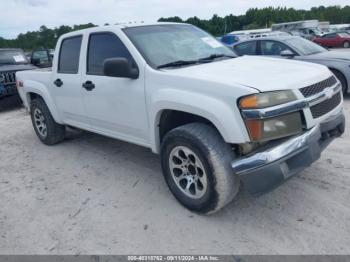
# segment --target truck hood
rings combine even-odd
[[[10,65],[6,65],[8,64],[2,65],[0,63],[0,73],[3,72],[12,72],[16,71],[31,70],[36,69],[36,67],[30,64],[24,64]]]
[[[319,82],[328,78],[331,74],[328,68],[324,66],[316,64],[298,61],[254,56],[244,56],[237,58],[224,60],[203,64],[174,69],[165,70],[170,74],[182,77],[187,77],[204,81],[213,82],[217,84],[232,85],[233,87],[239,85],[252,88],[262,92],[279,90],[294,89],[298,89]]]
[[[328,51],[315,54],[306,56],[304,57],[308,59],[309,60],[321,60],[334,60],[349,61],[350,63],[350,52],[344,52],[336,51],[330,50],[332,51]]]

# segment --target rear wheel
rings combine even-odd
[[[336,70],[332,69],[331,70],[336,77],[337,77],[341,84],[342,88],[343,94],[346,94],[347,92],[348,87],[346,78],[345,77],[342,73]]]
[[[230,202],[231,202],[238,192],[240,183],[237,175],[232,173],[231,163],[235,156],[230,146],[226,144],[218,132],[213,127],[200,123],[192,123],[174,129],[167,134],[164,139],[162,144],[161,157],[163,173],[166,181],[171,191],[178,201],[187,208],[195,212],[207,214],[216,212]]]
[[[35,99],[31,101],[31,109],[30,107],[32,123],[35,131],[38,137],[43,143],[47,145],[51,145],[56,144],[64,140],[65,136],[65,126],[60,124],[56,123],[43,99],[39,98],[35,98]]]
[[[344,49],[345,48],[349,48],[350,46],[350,42],[349,41],[345,41],[343,44]]]

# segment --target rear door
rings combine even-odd
[[[59,54],[53,69],[52,90],[57,107],[65,123],[84,128],[84,127],[88,127],[88,122],[82,98],[81,77],[81,70],[80,63],[81,55],[82,35],[75,36],[66,38],[61,41]]]
[[[145,99],[144,80],[144,71],[139,67],[140,73],[138,79],[111,77],[105,76],[103,70],[103,64],[106,59],[113,58],[126,58],[132,66],[137,66],[136,62],[124,43],[114,32],[96,32],[90,34],[85,44],[86,54],[85,66],[80,85],[84,84],[86,88],[82,90],[85,107],[93,130],[98,133],[143,145],[147,145],[148,137],[148,125]]]

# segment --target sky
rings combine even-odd
[[[91,22],[98,25],[121,23],[125,23],[133,21],[140,22],[155,22],[161,17],[178,16],[184,19],[194,16],[204,19],[210,18],[214,13],[223,16],[230,14],[239,15],[243,14],[250,8],[256,7],[260,8],[270,6],[276,7],[280,6],[293,7],[297,9],[308,9],[314,6],[325,5],[323,6],[336,5],[350,5],[349,0],[0,0],[1,15],[0,16],[0,36],[8,39],[14,38],[20,33],[24,33],[28,31],[38,30],[41,25],[45,25],[50,28],[62,25],[66,25],[83,24]]]

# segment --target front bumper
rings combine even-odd
[[[232,166],[234,173],[238,174],[246,189],[253,194],[260,194],[269,191],[281,184],[286,180],[300,172],[320,158],[321,153],[335,137],[340,136],[345,131],[345,118],[342,112],[335,116],[333,116],[313,128],[302,134],[288,139],[276,145],[270,146],[267,148],[262,148],[257,152],[252,155],[242,158],[232,162]]]

